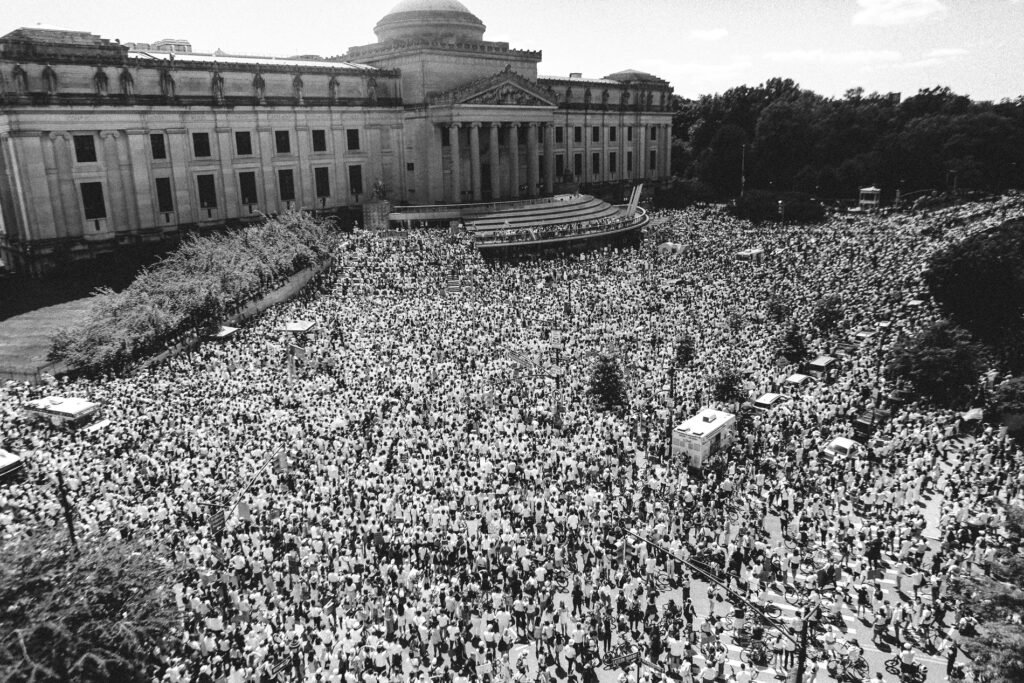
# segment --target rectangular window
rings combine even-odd
[[[600,165],[601,157],[599,152],[593,152],[592,155],[592,172],[595,176],[600,174]]]
[[[95,162],[97,161],[95,142],[94,135],[74,135],[73,138],[76,157],[76,161],[80,163]]]
[[[582,127],[576,126],[574,129],[574,143],[582,143]]]
[[[330,197],[330,190],[329,167],[318,167],[313,169],[314,170],[316,196],[319,198]]]
[[[157,197],[158,211],[162,213],[170,212],[174,210],[173,205],[173,197],[170,178],[166,177],[160,177],[155,179]]]
[[[350,151],[358,151],[360,148],[360,137],[358,129],[350,129],[346,131],[347,139],[347,149]]]
[[[210,174],[205,174],[196,176],[200,206],[203,208],[217,208],[217,196],[214,175]]]
[[[244,156],[253,154],[251,136],[250,132],[244,131],[235,133],[236,151],[237,155]]]
[[[311,131],[312,139],[312,144],[313,152],[327,152],[327,144],[326,131],[321,129],[316,129]]]
[[[615,175],[617,172],[617,152],[609,152],[608,171],[609,175]]]
[[[626,128],[627,136],[627,141],[632,143],[633,139],[633,128],[634,127],[630,126]]]
[[[657,130],[658,130],[657,126],[652,126],[650,129],[650,138],[653,142],[657,140]]]
[[[193,144],[195,157],[199,158],[211,156],[211,151],[209,137],[208,133],[193,133]]]
[[[441,126],[441,141],[442,147],[450,146],[450,129],[446,126]]]
[[[293,171],[289,169],[278,170],[278,180],[280,197],[281,201],[295,201],[295,193]]]
[[[241,204],[246,205],[257,204],[258,200],[256,178],[255,172],[241,172],[238,174]]]
[[[290,147],[290,140],[289,131],[275,131],[275,146],[277,154],[288,154],[291,152]]]
[[[414,162],[407,162],[406,167],[407,172],[414,172],[415,168],[415,166]]]
[[[555,171],[556,177],[561,178],[564,176],[565,168],[565,162],[563,154],[556,154],[555,157]]]
[[[592,142],[600,142],[600,126],[592,126]]]
[[[633,152],[628,150],[626,158],[626,173],[632,173],[633,169]]]
[[[652,171],[657,169],[657,150],[650,150],[649,155],[649,167]]]
[[[98,182],[90,182],[80,184],[84,213],[86,220],[96,220],[106,218],[106,214],[102,183]]]
[[[612,125],[609,129],[609,142],[617,142],[617,127]]]
[[[349,167],[349,183],[351,194],[363,194],[363,187],[362,170],[361,165],[354,165]]]
[[[555,144],[564,144],[564,128],[558,125],[555,129]]]
[[[151,150],[153,159],[167,159],[165,140],[164,135],[158,133],[156,134],[150,134]]]
[[[574,173],[577,177],[582,175],[582,154],[574,154]]]

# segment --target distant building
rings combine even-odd
[[[551,194],[560,179],[593,186],[669,177],[672,88],[662,78],[630,69],[599,78],[539,76],[541,52],[511,49],[507,43],[483,40],[485,25],[457,0],[404,0],[376,24],[377,42],[328,59],[311,56],[283,59],[195,53],[186,39],[121,45],[88,33],[49,28],[20,28],[0,38],[0,257],[16,268],[42,273],[53,265],[130,245],[295,208],[334,212],[361,204],[377,180],[383,181],[391,202],[417,204],[476,202]]]

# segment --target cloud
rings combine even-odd
[[[917,69],[933,67],[947,64],[969,54],[968,50],[961,48],[941,48],[931,50],[925,53],[919,59],[898,65],[904,69]]]
[[[853,24],[864,26],[893,26],[921,21],[932,17],[946,15],[947,7],[939,0],[857,0],[860,10],[853,16]]]
[[[924,54],[924,58],[952,59],[970,54],[968,50],[961,48],[941,48],[931,50]]]
[[[766,59],[780,63],[814,63],[850,66],[900,62],[902,58],[901,52],[890,50],[867,50],[836,52],[826,52],[820,49],[794,50],[783,52],[770,52],[765,54]]]
[[[692,30],[689,35],[695,40],[703,42],[714,42],[724,38],[729,34],[726,28],[715,28],[714,29],[698,30]]]

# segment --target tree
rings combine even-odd
[[[770,319],[777,323],[781,323],[790,318],[793,312],[793,307],[790,301],[778,295],[774,295],[768,303],[767,307],[767,311]]]
[[[970,400],[982,368],[981,361],[981,350],[966,331],[943,319],[914,337],[899,343],[894,349],[888,368],[890,376],[906,381],[916,392],[940,405],[948,407],[962,407]]]
[[[737,402],[745,398],[742,388],[742,379],[739,373],[734,370],[725,370],[716,375],[713,382],[712,393],[717,401],[725,403]]]
[[[56,531],[40,530],[30,537],[6,545],[0,558],[0,645],[0,678],[5,680],[36,681],[86,680],[91,681],[146,681],[164,664],[156,649],[165,656],[177,653],[179,645],[173,635],[178,629],[178,614],[169,589],[174,579],[174,568],[149,546],[103,537],[88,538],[77,558]]]
[[[677,367],[684,368],[690,364],[695,358],[696,352],[694,338],[689,333],[685,333],[677,340],[675,351],[675,363]]]
[[[797,363],[806,359],[809,354],[807,346],[803,335],[795,324],[789,327],[783,339],[781,353],[790,363]]]
[[[1003,549],[993,564],[993,572],[998,578],[974,575],[952,580],[950,587],[951,595],[962,602],[978,623],[976,632],[962,634],[962,647],[971,660],[976,673],[982,674],[979,679],[995,683],[1015,683],[1024,679],[1024,627],[1018,618],[1024,611],[1024,557],[1017,547],[1016,551]],[[1008,510],[1006,528],[1013,536],[1015,524],[1019,528],[1022,508],[1016,507]]]
[[[587,393],[592,396],[600,409],[606,411],[619,411],[625,407],[627,398],[626,391],[621,368],[616,358],[608,353],[600,353],[597,358],[593,367]]]
[[[823,334],[828,334],[836,330],[839,324],[845,316],[841,298],[837,295],[829,295],[819,301],[811,317],[811,324]]]

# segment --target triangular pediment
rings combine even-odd
[[[557,106],[555,95],[545,88],[517,74],[507,66],[503,71],[473,82],[454,90],[434,96],[430,101],[435,104],[518,106]]]

